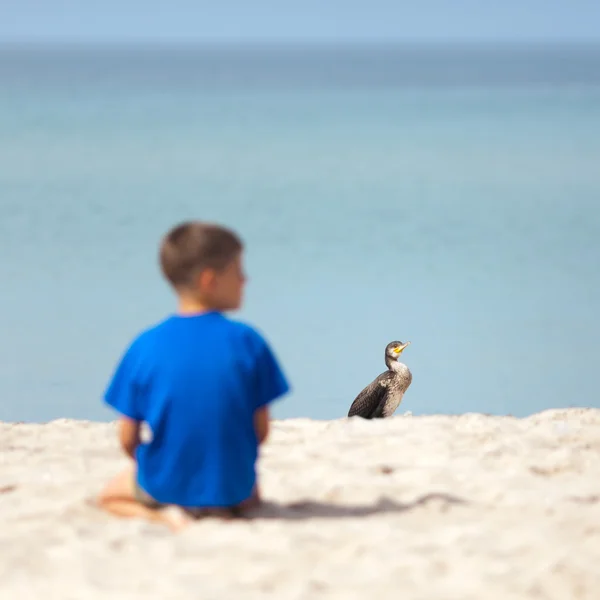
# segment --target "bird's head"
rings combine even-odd
[[[404,343],[400,341],[391,341],[386,347],[386,356],[393,359],[397,359],[404,350],[411,342],[409,341]]]

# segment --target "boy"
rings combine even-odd
[[[225,317],[222,313],[240,308],[245,280],[242,264],[243,245],[235,233],[217,225],[193,221],[175,226],[163,239],[160,250],[161,270],[177,295],[178,311],[134,339],[122,358],[105,393],[105,402],[121,414],[118,423],[119,441],[124,450],[134,461],[134,465],[108,483],[98,499],[100,507],[116,515],[144,518],[165,523],[175,530],[193,518],[210,513],[229,518],[258,503],[255,466],[259,445],[266,440],[269,430],[269,404],[289,391],[289,385],[267,343],[253,328]],[[153,438],[147,443],[141,443],[140,430],[143,421],[149,426]],[[174,510],[163,510],[170,506],[180,507]]]

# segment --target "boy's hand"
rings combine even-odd
[[[118,435],[119,441],[123,449],[131,458],[135,459],[135,451],[140,442],[140,437],[141,423],[126,417],[120,417],[117,425],[118,429]]]
[[[263,406],[255,411],[254,418],[254,425],[259,445],[262,444],[266,439],[269,433],[269,429],[270,415],[269,410],[267,406]]]

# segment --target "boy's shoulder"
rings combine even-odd
[[[130,349],[134,349],[152,343],[160,332],[164,331],[169,319],[168,317],[146,326],[133,335],[130,342]]]
[[[258,327],[243,320],[231,318],[232,317],[222,315],[227,327],[234,335],[239,336],[241,340],[254,346],[258,346],[267,345],[266,339],[262,331]]]

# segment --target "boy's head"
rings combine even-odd
[[[163,274],[173,287],[180,298],[213,310],[234,310],[240,307],[245,277],[242,265],[243,244],[237,235],[229,229],[214,224],[197,221],[189,221],[177,225],[164,236],[160,249],[160,263]]]

